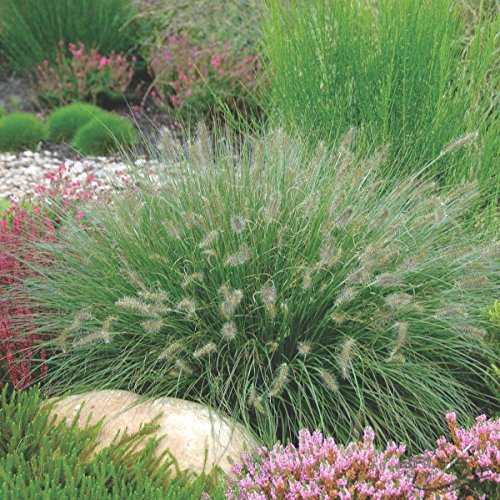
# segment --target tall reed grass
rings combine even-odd
[[[475,179],[496,199],[500,193],[500,152],[499,49],[500,16],[497,10],[475,10],[475,28],[466,27],[457,2],[453,0],[362,0],[355,2],[348,0],[265,0],[263,52],[267,59],[271,91],[269,105],[276,120],[288,128],[311,137],[313,143],[319,139],[334,142],[353,124],[364,131],[366,148],[388,143],[397,169],[390,172],[394,177],[424,168],[444,185]],[[453,138],[478,131],[478,139],[473,147],[435,159]]]

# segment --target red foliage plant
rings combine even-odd
[[[37,374],[33,368],[37,341],[41,338],[33,333],[33,329],[30,325],[33,312],[26,300],[20,284],[20,279],[26,277],[29,272],[29,266],[25,263],[37,261],[38,255],[30,244],[39,239],[52,240],[55,236],[55,228],[53,223],[50,219],[43,216],[38,206],[28,210],[20,207],[17,203],[13,202],[12,206],[6,212],[0,224],[0,388],[7,377],[16,389],[24,389],[29,387]],[[47,368],[45,363],[46,351],[41,349],[39,361],[40,374],[44,375]],[[1,374],[4,368],[6,373]]]
[[[83,228],[85,215],[83,204],[88,201],[102,201],[102,197],[97,192],[104,187],[90,175],[84,182],[70,180],[71,176],[67,167],[63,164],[56,172],[47,175],[48,184],[37,188],[36,198],[39,203],[25,209],[13,200],[11,207],[0,217],[0,389],[7,380],[17,389],[26,389],[38,378],[44,376],[47,370],[46,358],[48,353],[43,349],[37,350],[37,342],[42,338],[35,333],[32,318],[34,312],[27,299],[22,280],[29,276],[32,271],[29,264],[44,264],[43,254],[34,243],[54,241],[57,236],[57,227],[63,214],[68,214],[76,219]]]

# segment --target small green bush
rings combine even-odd
[[[0,118],[2,118],[6,113],[4,106],[0,104]]]
[[[83,154],[90,155],[102,155],[114,151],[123,147],[132,146],[137,142],[138,136],[133,124],[127,119],[112,113],[101,114],[89,121],[78,130],[75,135],[72,142],[73,147]]]
[[[60,108],[51,113],[47,118],[47,122],[49,129],[50,139],[56,142],[60,142],[64,140],[72,139],[78,130],[90,120],[105,113],[102,109],[95,105],[84,103],[75,103]]]
[[[0,119],[0,151],[19,151],[27,149],[34,149],[39,142],[47,139],[47,130],[45,124],[33,115],[24,113],[14,112]]]
[[[97,437],[100,425],[79,428],[76,418],[72,423],[57,423],[49,414],[50,405],[45,404],[39,389],[33,388],[27,392],[11,392],[7,386],[0,394],[0,498],[8,500],[32,499],[37,500],[76,498],[132,499],[136,498],[153,499],[199,498],[204,491],[210,492],[212,498],[222,498],[223,485],[218,485],[216,475],[195,477],[182,473],[174,479],[170,478],[173,462],[166,454],[155,456],[158,442],[150,438],[154,425],[147,425],[138,434],[116,438],[112,445],[90,457],[98,442]],[[160,458],[167,458],[161,465]],[[137,448],[144,443],[144,449]]]
[[[42,247],[51,266],[27,283],[30,299],[37,312],[34,330],[55,335],[45,345],[52,353],[47,374],[54,391],[99,388],[126,388],[153,395],[181,397],[213,405],[246,422],[268,443],[291,440],[302,427],[319,428],[346,443],[369,424],[386,438],[409,443],[413,449],[430,445],[445,430],[441,415],[452,408],[466,415],[484,395],[481,389],[491,350],[485,310],[499,290],[500,276],[491,264],[500,249],[484,229],[469,228],[465,220],[476,194],[473,185],[465,185],[449,195],[440,195],[434,184],[407,178],[395,189],[378,175],[384,152],[367,159],[356,159],[349,147],[352,134],[346,136],[339,151],[331,152],[321,145],[313,158],[305,144],[280,132],[232,148],[232,137],[216,138],[217,151],[202,127],[196,140],[183,146],[165,142],[166,154],[155,176],[138,179],[142,190],[116,196],[104,207],[90,207],[85,212],[95,229],[82,230],[72,218],[62,223],[63,241]]]

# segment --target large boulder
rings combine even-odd
[[[220,467],[226,474],[230,473],[231,463],[239,460],[244,452],[255,450],[258,445],[250,432],[240,425],[203,405],[175,398],[162,398],[151,400],[144,400],[134,393],[117,390],[105,390],[76,395],[50,401],[53,405],[52,413],[59,419],[65,419],[70,423],[79,413],[79,425],[83,426],[88,422],[95,425],[103,416],[104,420],[99,436],[98,451],[111,443],[118,432],[132,434],[140,430],[143,425],[152,421],[159,416],[155,422],[159,427],[155,435],[162,438],[159,444],[158,453],[168,449],[176,459],[179,470],[189,470],[196,473],[209,472],[214,465]]]

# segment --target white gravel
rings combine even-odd
[[[97,180],[103,181],[108,178],[114,178],[126,173],[129,166],[118,158],[110,157],[88,157],[77,160],[60,158],[58,154],[47,151],[34,152],[30,151],[19,153],[0,153],[0,199],[13,199],[29,198],[34,194],[36,187],[48,185],[47,174],[56,173],[61,165],[65,164],[69,171],[73,181],[85,181],[89,175],[93,175]],[[143,159],[137,159],[135,165],[143,167],[154,167],[154,162]]]

